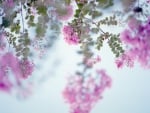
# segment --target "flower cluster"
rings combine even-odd
[[[77,34],[74,30],[72,26],[68,25],[66,25],[65,27],[64,25],[63,32],[65,41],[69,44],[74,45],[78,44],[79,42],[79,38]]]
[[[150,68],[150,39],[149,40],[150,32],[150,20],[149,20],[145,23],[143,23],[139,21],[134,18],[130,19],[132,20],[129,20],[128,24],[128,28],[127,28],[120,34],[120,38],[122,41],[123,42],[129,47],[126,48],[128,48],[125,53],[127,57],[128,56],[131,60],[132,58],[132,61],[136,61],[135,60],[139,62],[143,67]]]
[[[6,0],[4,4],[9,7],[13,7],[14,5],[14,0]]]
[[[34,65],[33,64],[33,63],[28,60],[22,60],[24,61],[20,61],[19,63],[22,74],[23,79],[24,78],[28,78],[27,77],[32,74]]]
[[[134,62],[132,58],[133,57],[128,56],[127,54],[123,54],[123,55],[116,59],[115,64],[116,62],[117,68],[121,68],[125,65],[129,67],[133,67],[134,66]]]
[[[98,70],[96,74],[98,75],[96,77],[90,76],[85,77],[80,75],[72,76],[69,78],[68,83],[68,84],[65,89],[63,93],[63,95],[66,100],[66,102],[70,104],[71,111],[69,112],[74,113],[89,113],[93,107],[99,99],[102,99],[102,95],[105,89],[110,87],[111,85],[112,80],[111,79],[106,73],[104,70]]]
[[[28,76],[32,74],[33,70],[33,66],[31,62],[27,60],[23,61],[20,64],[20,60],[17,57],[12,54],[13,53],[7,52],[9,53],[6,53],[0,57],[0,63],[1,61],[0,68],[0,89],[4,91],[8,91],[8,92],[13,88],[14,84],[20,85],[23,79],[28,77]],[[14,81],[12,79],[13,77]],[[13,74],[14,76],[11,75]],[[15,81],[16,83],[13,82]]]
[[[119,35],[113,31],[104,28],[107,27],[117,27],[119,21],[118,20],[117,14],[110,14],[105,10],[115,4],[115,0],[0,0],[0,90],[6,92],[11,92],[13,88],[20,88],[20,92],[25,96],[31,91],[30,89],[33,82],[29,83],[27,89],[25,88],[24,84],[24,80],[30,76],[34,70],[34,64],[29,60],[30,55],[37,56],[37,55],[33,53],[38,52],[41,59],[45,53],[46,54],[49,49],[60,32],[61,25],[65,24],[62,29],[62,33],[64,36],[64,40],[70,45],[80,45],[80,49],[79,53],[83,55],[82,60],[83,72],[77,71],[76,75],[69,78],[67,86],[64,90],[63,95],[67,103],[69,103],[71,109],[70,113],[89,113],[98,100],[102,99],[102,95],[106,88],[110,88],[112,80],[106,73],[104,70],[96,70],[96,77],[94,74],[90,74],[91,70],[94,69],[94,65],[101,61],[101,58],[98,56],[94,58],[95,46],[97,50],[100,50],[103,45],[106,41],[109,46],[114,54],[118,57],[115,63],[119,69],[125,65],[132,67],[135,60],[139,62],[142,66],[150,68],[150,18],[146,24],[141,16],[148,17],[150,14],[149,10],[150,0],[145,0],[147,1],[146,5],[139,5],[139,1],[135,0],[121,0],[118,2],[122,2],[123,9],[123,13],[120,11],[120,16],[126,12],[125,18],[129,19],[128,23],[128,27]],[[125,52],[122,47],[122,42],[127,45],[127,49]],[[140,21],[135,18],[141,18]],[[70,19],[69,23],[66,21]],[[131,14],[127,13],[130,12]]]

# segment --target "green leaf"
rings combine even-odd
[[[47,14],[47,7],[45,6],[40,6],[36,9],[38,10],[38,14],[40,14],[44,16],[48,15]]]
[[[91,30],[92,32],[97,34],[99,32],[99,28],[92,28]]]
[[[5,27],[9,27],[10,26],[10,22],[7,18],[3,17],[2,20],[2,22],[1,26],[7,28]]]
[[[75,17],[79,17],[79,15],[81,11],[82,10],[78,9],[75,11]]]
[[[65,2],[68,6],[69,4],[70,6],[71,0],[65,0]]]
[[[92,11],[92,18],[94,19],[98,17],[102,16],[102,13],[98,11]]]
[[[104,8],[108,8],[113,5],[113,0],[96,0],[99,4],[100,7]]]
[[[80,3],[78,4],[77,4],[79,9],[82,9],[84,5],[85,4]]]

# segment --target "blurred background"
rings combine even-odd
[[[80,57],[76,53],[77,47],[67,45],[61,38],[53,47],[52,54],[47,55],[47,58],[45,62],[43,60],[43,69],[49,69],[52,71],[47,71],[47,73],[42,72],[42,70],[38,72],[37,77],[34,78],[30,77],[29,79],[39,80],[31,95],[30,94],[27,98],[23,98],[15,95],[11,95],[0,91],[0,113],[69,113],[69,106],[65,103],[62,95],[62,91],[67,83],[66,77],[70,75],[69,74],[73,73],[76,67],[76,63],[79,61]],[[99,101],[93,109],[91,113],[150,113],[150,106],[149,108],[150,102],[150,79],[149,70],[141,68],[137,63],[133,69],[129,68],[117,69],[114,63],[114,58],[111,56],[113,55],[111,51],[106,44],[99,53],[103,59],[97,68],[102,68],[106,69],[107,73],[112,77],[113,82],[111,88],[106,90],[103,95],[103,99]],[[42,74],[48,75],[43,78],[39,77],[38,75],[44,75]]]
[[[81,57],[76,52],[80,48],[75,46],[71,46],[65,43],[61,35],[56,42],[46,54],[41,61],[37,61],[37,69],[32,76],[27,79],[27,81],[32,81],[34,84],[33,88],[28,96],[22,97],[21,95],[11,94],[6,93],[0,91],[0,113],[69,113],[69,105],[65,102],[63,97],[62,92],[67,82],[66,77],[74,73],[77,67],[77,62],[81,61]],[[109,75],[111,76],[112,80],[112,87],[104,92],[102,101],[101,99],[92,110],[91,113],[150,113],[150,70],[141,68],[139,64],[135,64],[134,68],[125,67],[118,70],[116,66],[115,66],[113,54],[107,44],[104,44],[104,46],[98,54],[101,56],[102,61],[98,64],[96,68],[99,69],[104,68]],[[116,7],[117,5],[113,8],[119,9],[121,7]],[[114,28],[110,29],[114,32]]]

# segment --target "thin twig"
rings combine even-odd
[[[84,17],[86,19],[92,22],[92,24],[93,24],[98,27],[100,31],[104,34],[106,34],[97,24],[97,23],[92,20],[88,18]]]
[[[21,1],[21,14],[22,22],[23,30],[23,34],[25,31],[24,23],[23,12],[23,6]]]

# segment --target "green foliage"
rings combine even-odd
[[[91,14],[92,18],[94,19],[98,17],[102,16],[102,12],[98,11],[94,10],[96,11],[92,11]]]
[[[47,7],[43,5],[38,7],[37,8],[38,14],[45,16],[47,15]]]
[[[19,43],[15,46],[16,52],[17,54],[15,55],[20,56],[25,59],[29,56],[30,51],[29,47],[31,43],[31,42],[28,35],[27,30],[23,35],[19,37],[18,42]]]
[[[104,40],[103,39],[101,34],[97,39],[96,43],[96,47],[99,51],[103,45]]]
[[[107,32],[102,34],[98,37],[97,38],[96,43],[96,47],[99,51],[103,45],[104,40],[106,40],[112,35]]]
[[[1,26],[6,28],[10,26],[10,22],[7,18],[3,17],[2,19],[2,23]]]
[[[6,32],[7,40],[9,44],[13,45],[13,47],[16,47],[16,39],[17,39],[12,33],[8,32]]]
[[[77,9],[75,12],[75,15],[73,15],[77,18],[78,18],[81,11],[81,9]]]
[[[98,3],[100,7],[104,8],[108,8],[112,6],[113,4],[113,0],[96,0]]]
[[[34,22],[34,17],[35,16],[31,15],[27,18],[29,18],[28,21],[28,25],[32,27],[36,26],[36,24]]]
[[[92,4],[87,4],[83,6],[82,9],[82,13],[84,16],[90,13],[90,12],[92,8]]]
[[[45,36],[47,26],[43,24],[38,23],[37,25],[36,23],[36,36],[40,38]]]
[[[71,0],[65,0],[65,2],[68,6],[71,2]]]
[[[82,42],[80,49],[81,47],[81,53],[84,54],[85,57],[88,58],[92,57],[93,54],[90,49],[90,46],[94,45],[93,44],[93,43],[88,41],[83,43]]]
[[[17,22],[12,24],[11,27],[11,32],[13,32],[17,34],[20,33],[20,29],[21,27],[19,23],[19,21],[17,21]]]
[[[82,9],[84,5],[85,4],[80,3],[76,5],[79,7],[77,8]]]
[[[111,35],[111,37],[108,42],[109,45],[112,51],[115,55],[117,57],[119,57],[122,53],[123,55],[124,51],[121,45],[121,43],[118,37],[120,36],[118,35]]]
[[[91,32],[97,34],[99,32],[99,28],[95,27],[97,28],[93,27],[95,28],[91,28]]]
[[[106,17],[98,22],[98,25],[109,25],[107,26],[112,25],[117,25],[117,23],[116,16],[114,15],[112,16]]]

